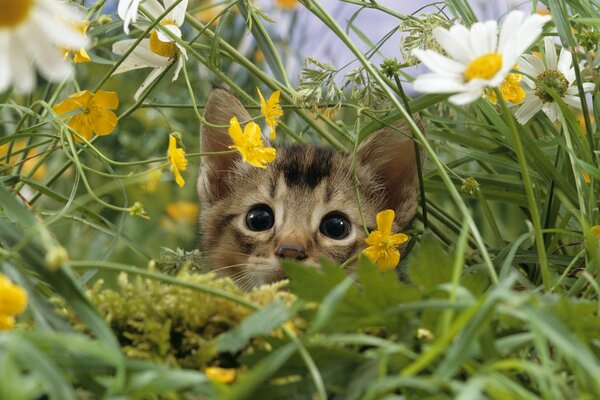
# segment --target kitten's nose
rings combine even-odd
[[[308,257],[305,250],[303,246],[287,245],[282,245],[277,249],[276,254],[278,257],[285,258],[289,258],[299,260],[303,260]]]

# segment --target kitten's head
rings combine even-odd
[[[357,201],[352,164],[352,156],[312,145],[295,145],[278,149],[276,160],[264,170],[242,162],[239,154],[203,157],[198,185],[201,207],[202,248],[212,269],[223,275],[229,276],[245,289],[285,278],[279,264],[282,259],[296,259],[316,264],[321,256],[325,256],[341,263],[364,247],[365,234]],[[405,134],[389,129],[383,129],[373,134],[362,143],[357,153],[356,172],[362,210],[368,230],[376,229],[375,218],[377,212],[392,208],[396,213],[394,230],[405,229],[416,214],[418,199],[418,182],[413,142],[406,136],[409,131],[404,125],[397,125]],[[236,98],[224,89],[215,89],[208,100],[204,117],[210,124],[228,126],[231,118],[235,115],[240,122],[249,120],[250,116]],[[206,152],[226,151],[232,143],[226,128],[214,128],[204,125],[201,132],[202,150]]]

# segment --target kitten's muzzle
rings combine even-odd
[[[289,245],[285,245],[279,247],[276,252],[276,255],[281,258],[286,258],[293,259],[301,261],[306,259],[308,256],[304,247],[300,246]]]

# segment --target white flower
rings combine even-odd
[[[119,0],[118,9],[118,14],[120,18],[124,20],[124,29],[125,33],[129,34],[129,26],[131,22],[136,23],[138,14],[138,9],[139,5],[142,0]]]
[[[499,86],[515,64],[519,56],[536,41],[542,30],[543,26],[551,17],[535,14],[524,18],[523,12],[517,10],[509,13],[504,20],[498,33],[496,21],[479,22],[474,24],[469,28],[459,24],[452,26],[449,30],[438,26],[433,33],[435,38],[448,55],[447,57],[432,50],[414,50],[412,54],[433,72],[417,76],[412,85],[416,91],[428,93],[458,93],[448,98],[453,104],[462,105],[475,101],[482,96],[485,88]]]
[[[127,58],[118,67],[114,75],[136,69],[149,67],[153,69],[133,97],[137,100],[143,91],[163,73],[173,62],[178,62],[174,73],[173,82],[177,79],[187,55],[185,48],[176,43],[169,35],[154,29],[151,33],[149,39],[143,39]],[[180,27],[184,21],[188,0],[183,0],[161,20],[160,25],[177,37],[181,39],[181,32]],[[164,7],[156,0],[145,0],[143,5],[154,20],[165,12],[166,8],[170,7],[178,0],[164,0]],[[113,52],[122,55],[137,41],[132,39],[116,42],[113,46]]]
[[[40,74],[49,81],[61,81],[68,78],[73,70],[72,64],[64,58],[64,48],[79,49],[87,46],[88,41],[76,27],[82,23],[84,19],[77,10],[56,0],[2,0],[0,6],[0,93],[6,91],[12,84],[18,93],[29,93],[35,86],[36,80],[35,67],[39,70]]]
[[[526,97],[514,115],[520,123],[524,124],[532,118],[540,109],[554,122],[559,118],[559,109],[553,98],[543,87],[541,83],[551,88],[563,99],[565,103],[580,110],[582,109],[578,88],[576,84],[576,77],[572,63],[572,54],[564,48],[561,49],[558,59],[553,38],[544,37],[545,57],[544,61],[533,55],[523,55],[517,63],[521,71],[535,80],[524,77]],[[583,83],[584,92],[593,91],[594,83]]]

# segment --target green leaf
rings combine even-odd
[[[408,275],[411,281],[420,289],[425,292],[432,291],[440,284],[450,282],[452,273],[451,266],[451,258],[443,249],[440,244],[431,233],[422,236],[421,246],[418,251],[413,251],[408,262]]]
[[[241,324],[224,334],[220,339],[217,348],[221,352],[226,352],[235,353],[242,349],[252,337],[268,335],[274,329],[286,321],[290,317],[290,313],[286,306],[280,301],[275,301],[264,308],[252,314],[244,319]]]

